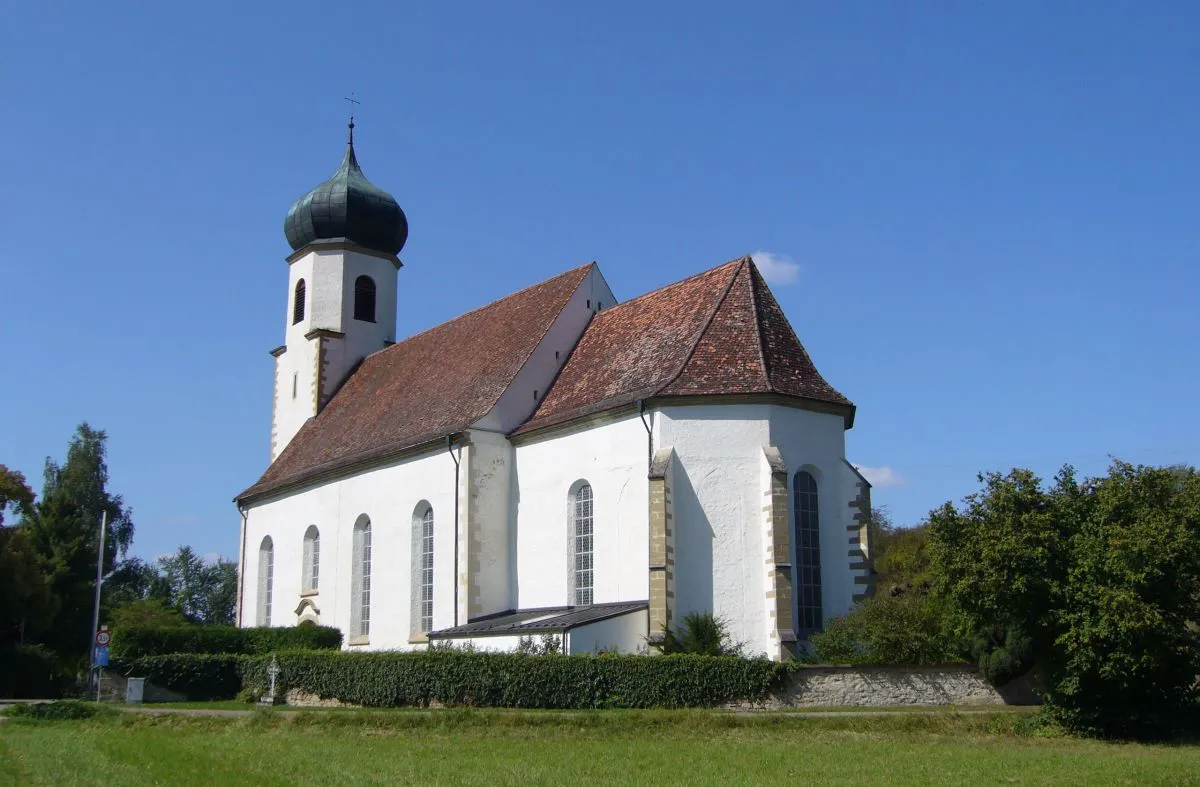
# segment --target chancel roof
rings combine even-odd
[[[853,403],[823,380],[750,257],[743,257],[598,313],[574,349],[559,376],[531,418],[515,432],[524,433],[646,399],[679,396],[773,394],[813,402],[843,413],[849,426],[854,413]]]

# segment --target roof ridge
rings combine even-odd
[[[577,272],[597,265],[596,261],[592,261],[560,273],[477,307],[411,335],[371,355],[380,354],[409,341],[455,322],[468,316],[492,307],[526,292]]]
[[[757,340],[757,347],[760,361],[762,366],[764,381],[769,390],[772,386],[770,370],[764,344],[764,336],[762,326],[762,311],[758,283],[759,278],[754,275],[758,272],[756,264],[750,256],[749,279],[754,317],[754,328]]]
[[[619,302],[609,309],[604,310],[603,314],[607,314],[617,309],[637,302],[648,297],[658,294],[667,289],[684,284],[688,282],[712,273],[724,267],[742,262],[749,257],[743,256],[725,262],[700,272],[676,281],[669,283],[625,301]]]
[[[738,275],[745,265],[749,257],[744,256],[725,265],[737,263],[723,292],[705,321],[703,327],[697,333],[683,361],[672,376],[660,386],[655,389],[655,394],[660,393],[674,383],[687,367],[694,355],[701,341],[708,331],[733,287]]]

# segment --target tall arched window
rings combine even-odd
[[[572,507],[572,551],[573,555],[572,572],[573,604],[578,605],[589,605],[593,603],[594,563],[593,494],[592,487],[586,482],[581,482],[575,489],[571,497]]]
[[[300,323],[304,318],[305,314],[306,286],[304,279],[300,279],[295,286],[293,305],[292,324]]]
[[[412,569],[413,625],[414,633],[427,633],[433,629],[434,594],[434,514],[429,502],[421,501],[414,510],[412,522]]]
[[[259,550],[258,588],[257,597],[258,606],[256,622],[258,626],[271,626],[273,595],[273,540],[268,536],[263,538]]]
[[[302,592],[317,592],[319,585],[320,541],[318,528],[314,525],[310,525],[305,532],[303,542],[302,581]]]
[[[376,322],[376,286],[374,281],[368,276],[363,275],[358,277],[355,282],[354,297],[354,319],[369,322]]]
[[[815,478],[807,471],[799,471],[794,476],[795,522],[795,580],[798,637],[805,638],[819,631],[823,625],[818,504],[818,488]]]
[[[359,517],[354,527],[353,537],[352,595],[351,618],[351,638],[368,638],[370,630],[371,572],[372,555],[371,538],[371,526],[369,518],[364,514]]]

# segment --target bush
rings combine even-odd
[[[963,661],[961,644],[951,633],[941,606],[937,601],[925,595],[910,592],[895,596],[878,596],[865,600],[845,616],[830,619],[823,632],[812,637],[814,653],[818,661],[834,664],[929,665]]]
[[[712,656],[742,656],[743,644],[734,642],[729,633],[727,623],[710,612],[685,614],[677,631],[666,630],[663,645],[664,652],[670,654],[692,654]]]
[[[127,626],[114,630],[111,651],[112,661],[124,664],[144,657],[178,653],[199,654],[261,654],[282,649],[340,649],[342,641],[342,634],[337,628],[315,626],[244,628],[225,626],[186,625],[182,626]]]
[[[6,712],[7,716],[19,719],[43,721],[57,721],[89,719],[102,714],[112,714],[112,710],[93,703],[74,700],[68,700],[47,703],[27,704],[15,705]]]
[[[788,666],[762,659],[681,655],[652,657],[603,655],[595,656],[534,655],[440,650],[419,652],[352,653],[315,651],[291,651],[275,654],[280,667],[276,690],[298,689],[320,697],[368,707],[425,706],[429,705],[563,709],[708,707],[736,701],[760,699],[781,685],[789,670]],[[267,687],[266,669],[271,657],[251,657],[245,661],[244,682],[253,694],[262,695]]]
[[[53,651],[39,645],[19,645],[11,647],[0,648],[0,697],[22,699],[51,699],[60,697],[71,681],[70,674]]]
[[[144,657],[124,664],[125,670],[130,676],[143,677],[153,684],[184,695],[191,701],[226,700],[235,698],[241,692],[244,665],[248,657],[240,654],[208,654],[178,653]]]

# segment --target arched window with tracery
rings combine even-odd
[[[801,470],[794,476],[794,499],[795,525],[793,542],[795,550],[795,596],[797,615],[797,635],[804,639],[821,630],[823,623],[822,606],[818,484],[811,473]]]
[[[370,519],[364,514],[357,519],[353,532],[353,564],[352,569],[351,638],[363,640],[369,637],[370,629],[372,551]]]
[[[572,558],[571,569],[571,586],[572,590],[571,603],[575,605],[591,605],[594,599],[594,526],[593,489],[585,480],[574,484],[570,497],[571,547]]]
[[[376,284],[368,275],[358,276],[355,282],[354,293],[354,319],[359,321],[376,322]]]
[[[305,315],[306,297],[306,284],[304,279],[300,279],[295,286],[293,304],[292,319],[292,323],[296,324],[302,321]]]
[[[302,579],[302,592],[315,592],[319,589],[320,538],[318,528],[314,525],[310,525],[305,532],[303,542]]]
[[[257,600],[257,616],[256,625],[261,626],[270,626],[272,617],[274,556],[273,542],[270,536],[265,536],[260,544],[259,553]]]

